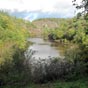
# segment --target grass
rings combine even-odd
[[[81,79],[74,81],[67,81],[69,82],[63,81],[49,82],[45,84],[37,84],[31,83],[30,85],[24,86],[16,86],[18,85],[14,86],[7,85],[9,86],[0,87],[1,88],[88,88],[88,78],[83,78],[85,79],[81,78],[83,79],[79,78]]]
[[[88,81],[83,81],[77,80],[79,81],[69,82],[62,82],[58,81],[53,83],[42,84],[40,85],[36,84],[38,85],[33,85],[27,88],[88,88]]]

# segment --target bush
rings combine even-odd
[[[73,48],[75,49],[70,49],[66,51],[65,55],[65,59],[66,59],[70,62],[68,63],[72,63],[73,64],[73,68],[69,74],[67,75],[66,79],[70,80],[68,79],[72,80],[70,79],[74,80],[72,79],[78,79],[80,77],[86,76],[87,74],[87,72],[86,72],[88,69],[87,65],[88,63],[85,62],[83,56],[84,56],[83,52],[85,51],[83,50],[82,50],[79,48]]]
[[[23,86],[30,82],[30,72],[28,64],[24,64],[25,59],[24,54],[24,52],[22,50],[18,49],[16,49],[14,53],[13,58],[14,59],[10,60],[9,59],[5,61],[3,65],[0,65],[0,84],[1,86],[8,85],[14,85],[12,86],[17,85]]]
[[[45,60],[39,59],[39,61],[34,61],[36,62],[31,65],[32,81],[36,83],[44,83],[50,81],[59,80],[57,79],[62,79],[66,76],[65,75],[69,74],[67,73],[70,72],[72,68],[72,64],[68,63],[66,60],[58,58],[50,58],[47,60],[46,58]]]

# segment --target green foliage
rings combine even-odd
[[[12,41],[16,43],[20,48],[23,48],[25,45],[25,38],[27,38],[28,34],[27,30],[26,23],[24,20],[20,19],[18,19],[14,17],[9,16],[7,13],[1,12],[0,13],[0,42],[4,43],[6,41],[7,42],[8,41]]]
[[[13,47],[16,46],[21,49],[25,49],[26,44],[26,40],[29,35],[27,28],[28,26],[28,22],[21,19],[18,19],[9,15],[8,13],[1,11],[0,12],[0,64],[3,60],[4,61],[5,58],[7,58],[11,57],[12,59],[11,55],[13,55],[14,51]]]
[[[0,66],[0,86],[5,86],[5,85],[9,86],[7,85],[14,86],[18,86],[16,85],[21,86],[23,86],[30,82],[30,74],[29,76],[30,72],[29,67],[27,63],[24,64],[25,58],[23,53],[25,53],[21,50],[16,48],[14,54],[13,55],[13,59],[12,60],[8,60],[8,59],[4,61],[5,62],[1,65]]]
[[[24,58],[24,52],[27,42],[26,40],[28,37],[29,36],[28,29],[30,23],[27,21],[20,19],[18,19],[9,15],[8,13],[1,11],[0,12],[0,88],[2,84],[3,85],[22,85],[20,86],[27,84],[25,83],[29,82],[29,78],[31,78],[26,76],[29,76],[29,69],[27,65],[24,65],[25,56]]]
[[[69,19],[41,19],[34,22],[34,26],[35,24],[37,27],[38,28],[42,30],[43,31],[42,36],[47,39],[49,35],[54,35],[51,37],[55,40],[60,39],[61,40],[74,41],[72,42],[83,43],[85,41],[87,41],[85,37],[87,32],[85,29],[87,24],[85,20],[82,18],[80,18],[77,22],[76,17],[73,18]],[[38,25],[41,24],[39,27],[36,25]]]
[[[56,40],[61,39],[59,40],[64,40],[64,43],[66,41],[70,41],[75,43],[82,44],[86,46],[88,46],[88,37],[87,39],[88,35],[87,36],[88,32],[88,28],[87,25],[88,25],[84,18],[82,17],[78,20],[77,21],[76,17],[69,19],[42,19],[35,21],[37,23],[33,25],[37,25],[36,24],[38,25],[38,23],[42,24],[38,27],[36,28],[40,28],[43,32],[42,35],[46,40],[50,34],[51,36],[52,34],[52,39]],[[59,26],[56,26],[57,25]]]

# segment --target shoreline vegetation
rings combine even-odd
[[[88,41],[88,36],[86,28],[88,26],[86,21],[85,21],[82,16],[77,22],[76,17],[69,19],[40,19],[35,21],[31,23],[27,21],[10,16],[8,13],[1,11],[0,12],[0,88],[45,88],[87,88],[88,86]],[[31,56],[33,53],[34,52],[28,54],[30,54],[27,60],[25,58],[24,53],[26,50],[28,42],[26,41],[28,37],[32,37],[34,36],[41,36],[45,39],[50,39],[48,40],[55,41],[58,45],[58,41],[61,45],[61,43],[69,44],[70,43],[74,43],[78,46],[76,47],[74,46],[73,48],[69,49],[65,52],[65,56],[64,60],[57,58],[52,59],[51,57],[49,60],[50,64],[44,63],[47,61],[42,61],[40,60],[34,67],[31,65],[29,63]]]

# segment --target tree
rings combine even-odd
[[[77,9],[83,9],[82,14],[88,14],[88,0],[82,0],[80,4],[77,3],[77,0],[73,0],[72,3],[73,1],[73,5],[75,5]]]

